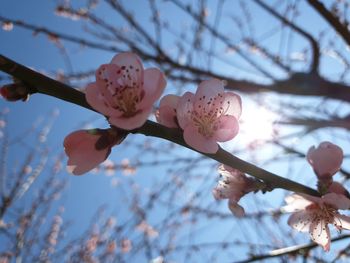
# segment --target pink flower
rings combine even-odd
[[[66,153],[68,157],[68,164],[67,168],[69,172],[73,173],[75,175],[80,175],[85,173],[91,170],[97,166],[101,163],[107,158],[111,151],[111,149],[114,145],[118,144],[125,138],[126,134],[121,132],[114,129],[103,130],[99,129],[95,129],[93,130],[79,130],[72,133],[67,136],[64,141],[64,148]]]
[[[177,107],[180,97],[175,95],[170,94],[165,96],[161,99],[159,108],[156,114],[156,116],[157,122],[167,127],[172,128],[177,128],[179,127],[177,119]]]
[[[319,179],[324,180],[331,180],[332,176],[340,169],[343,159],[343,152],[341,148],[336,145],[329,142],[323,142],[316,148],[313,146],[310,148],[307,154],[307,159],[310,164],[313,168],[315,172]]]
[[[338,209],[350,209],[350,199],[341,194],[329,193],[321,197],[315,197],[303,194],[293,194],[285,199],[287,206],[283,207],[281,211],[288,212],[293,212],[288,221],[288,224],[299,232],[309,232],[311,239],[318,244],[322,246],[325,251],[329,251],[331,240],[328,224],[333,224],[339,231],[342,229],[346,229],[350,230],[350,217],[338,213]]]
[[[216,200],[225,199],[229,199],[228,205],[230,210],[235,216],[240,217],[244,216],[245,213],[243,208],[237,202],[246,194],[250,192],[258,190],[262,184],[254,178],[248,177],[243,173],[238,170],[228,166],[224,165],[219,165],[218,171],[222,177],[221,181],[219,181],[217,186],[212,191],[213,195]]]
[[[212,79],[201,82],[195,94],[187,92],[180,98],[177,107],[177,118],[179,125],[184,131],[184,139],[186,143],[198,151],[206,153],[213,153],[217,152],[218,148],[217,142],[222,142],[230,140],[236,136],[239,128],[238,119],[241,114],[241,100],[239,96],[232,92],[224,92],[223,82],[217,79]]]
[[[138,56],[132,53],[122,53],[115,56],[112,60],[110,64],[101,65],[96,72],[96,82],[89,84],[86,90],[86,98],[88,103],[96,110],[109,117],[109,122],[117,127],[127,130],[131,130],[143,126],[152,110],[153,104],[161,95],[166,85],[165,75],[156,68],[152,68],[144,70],[141,61]]]

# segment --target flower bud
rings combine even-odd
[[[0,88],[0,93],[2,97],[8,101],[16,101],[20,100],[25,101],[29,98],[30,92],[28,87],[22,83],[17,82],[19,83],[14,83],[5,85]]]

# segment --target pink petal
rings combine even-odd
[[[178,128],[176,113],[176,111],[174,108],[167,106],[163,106],[159,108],[156,115],[157,122],[167,127],[172,128]]]
[[[119,128],[126,130],[132,130],[140,127],[146,122],[148,117],[151,113],[152,112],[152,108],[148,108],[150,109],[145,109],[139,112],[135,115],[131,117],[127,117],[119,116],[121,117],[113,116],[112,116],[108,119],[111,124]]]
[[[294,195],[287,196],[285,199],[287,205],[281,208],[282,211],[285,212],[293,212],[303,210],[308,206],[314,202],[311,200],[306,199],[305,197],[299,194],[292,194]]]
[[[325,251],[329,251],[330,247],[330,234],[329,229],[325,220],[315,220],[311,223],[310,228],[310,235],[312,240],[318,244],[322,246]]]
[[[310,164],[313,168],[318,177],[330,177],[334,175],[340,168],[343,160],[343,152],[341,148],[329,142],[322,142],[317,148],[313,147],[310,148],[307,154],[307,159]]]
[[[224,93],[224,86],[223,81],[213,78],[208,80],[203,81],[200,83],[196,92],[194,100],[196,103],[200,101],[205,104],[209,102],[210,98],[213,98],[217,96]]]
[[[194,101],[194,110],[200,114],[203,115],[211,112],[217,115],[224,114],[225,109],[227,109],[229,105],[224,105],[224,95],[223,82],[217,79],[212,79],[201,82],[195,94]]]
[[[234,138],[238,133],[239,129],[239,125],[237,119],[233,116],[221,116],[218,121],[218,127],[216,127],[216,131],[214,132],[213,136],[217,141],[222,142],[228,141]]]
[[[117,79],[122,76],[121,72],[120,67],[114,64],[102,64],[96,71],[95,75],[96,79],[96,84],[99,86],[105,94],[105,92],[107,88],[107,84],[110,84],[110,82],[116,84]]]
[[[221,191],[217,187],[213,189],[212,192],[213,196],[215,199],[216,200],[225,199],[227,198],[223,196]]]
[[[108,156],[112,148],[109,147],[99,150],[96,149],[96,143],[100,136],[92,134],[87,131],[83,130],[79,130],[72,133],[67,136],[64,141],[64,145],[65,151],[68,157],[68,170],[75,175],[80,175],[89,171],[97,166],[105,160]]]
[[[114,64],[119,66],[120,67],[124,67],[128,68],[131,66],[133,70],[132,69],[133,73],[138,80],[142,80],[143,78],[143,67],[141,59],[135,54],[130,52],[123,52],[125,53],[120,53],[113,57],[112,61],[111,59],[111,64]]]
[[[184,129],[190,121],[192,109],[193,109],[193,104],[194,94],[190,92],[186,92],[179,100],[176,111],[177,111],[177,117],[179,124],[182,129]]]
[[[238,204],[237,202],[230,200],[229,199],[228,205],[230,210],[235,216],[240,218],[245,216],[245,212],[243,207]]]
[[[104,115],[108,116],[112,115],[116,116],[120,116],[122,113],[110,107],[104,97],[101,95],[100,90],[97,86],[96,83],[89,83],[87,87],[85,93],[86,99],[90,106],[96,110]]]
[[[302,211],[295,212],[289,217],[288,222],[288,223],[291,227],[300,232],[307,232],[309,231],[312,220],[313,215],[312,212],[309,212],[304,210]]]
[[[223,178],[223,180],[236,184],[243,183],[244,181],[245,174],[240,171],[239,170],[226,165],[221,164],[218,168],[218,171]]]
[[[328,192],[330,192],[343,195],[345,196],[349,196],[349,192],[347,190],[343,185],[338,182],[332,182],[330,186],[328,188]]]
[[[171,94],[167,94],[169,95],[165,95],[160,101],[160,103],[159,107],[167,106],[175,109],[176,110],[178,103],[180,99],[180,96],[175,95]]]
[[[226,115],[231,115],[235,117],[236,117],[237,121],[240,118],[242,110],[242,106],[241,97],[238,95],[232,92],[225,92],[224,105],[227,109],[225,112]]]
[[[322,198],[324,201],[326,203],[334,207],[334,208],[341,209],[345,210],[350,208],[350,199],[341,194],[331,193],[327,193],[327,194],[322,197]]]
[[[180,97],[175,95],[170,94],[163,97],[160,102],[160,106],[157,112],[156,116],[157,122],[167,127],[172,128],[178,128],[177,116],[176,111],[177,105],[179,101]]]
[[[155,101],[158,100],[163,92],[166,85],[166,80],[164,74],[159,70],[155,68],[152,68],[144,70],[143,88],[145,92],[145,95],[139,106],[140,109],[147,108],[154,104]]]
[[[244,196],[245,193],[241,186],[238,186],[234,184],[229,184],[223,181],[219,181],[217,185],[213,190],[213,194],[216,200],[217,199],[230,199],[235,201],[238,202],[242,196]]]
[[[345,229],[350,230],[350,217],[348,216],[343,215],[339,214],[335,216],[333,224],[339,229],[342,230],[340,229]]]
[[[218,149],[218,145],[216,141],[214,139],[205,137],[198,132],[198,128],[196,127],[191,123],[189,123],[185,128],[184,130],[184,134],[183,134],[185,142],[190,146],[196,150],[200,152],[207,153],[216,153]]]

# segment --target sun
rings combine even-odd
[[[271,111],[264,107],[254,105],[246,105],[240,119],[240,133],[239,131],[240,139],[241,143],[263,143],[269,140],[273,139],[274,135],[276,135],[276,131],[274,123],[277,119],[277,115]]]

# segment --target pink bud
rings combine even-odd
[[[91,170],[97,166],[101,163],[107,158],[111,151],[111,149],[114,145],[119,144],[125,139],[126,133],[113,129],[104,130],[100,129],[95,129],[93,130],[79,130],[72,133],[67,136],[64,141],[64,145],[65,151],[68,157],[68,170],[75,175],[80,175],[85,173]]]
[[[340,169],[343,159],[343,152],[341,148],[336,145],[329,142],[323,142],[316,148],[313,146],[310,148],[307,154],[307,159],[310,164],[313,168],[318,178],[322,180],[332,179],[330,178]]]
[[[13,83],[11,84],[7,84],[0,88],[0,93],[2,97],[8,101],[16,101],[20,100],[25,101],[29,98],[30,92],[28,87],[21,83]]]

